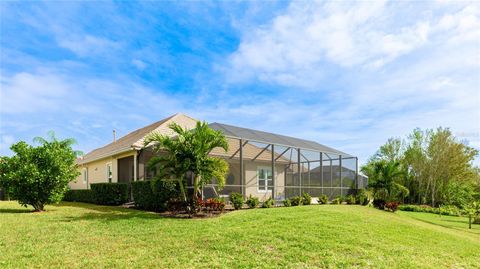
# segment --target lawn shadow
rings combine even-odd
[[[64,202],[53,206],[60,207],[73,207],[82,208],[90,211],[79,215],[64,216],[64,221],[67,222],[87,220],[98,220],[108,222],[113,221],[126,220],[135,218],[148,219],[160,219],[165,218],[158,213],[120,207],[118,206],[111,206],[97,205],[85,203],[67,202],[69,203]]]
[[[160,213],[131,208],[127,208],[116,206],[94,205],[94,204],[70,202],[64,202],[52,206],[59,207],[76,207],[85,209],[89,211],[80,215],[72,215],[64,217],[64,221],[68,222],[86,220],[98,220],[108,222],[113,221],[133,219],[139,219],[154,220],[163,219],[176,220],[180,221],[183,219],[197,220],[204,219],[213,219],[225,214],[224,213],[218,214],[203,215],[201,214],[191,218],[186,214],[181,214],[173,215],[166,212]]]
[[[35,211],[31,209],[26,208],[24,209],[18,209],[4,208],[0,208],[0,213],[35,213]]]
[[[450,229],[454,230],[461,231],[477,235],[479,234],[476,229],[468,229],[468,222],[466,222],[459,220],[452,220],[442,219],[442,221],[446,221],[459,223],[463,223],[465,224],[465,228],[443,224],[436,222],[423,219],[412,216],[413,219],[426,223],[439,226]]]

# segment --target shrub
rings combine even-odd
[[[107,205],[120,205],[128,201],[128,185],[125,183],[96,183],[91,185],[91,189],[93,194],[94,200],[96,204]]]
[[[233,205],[235,210],[241,209],[243,205],[244,202],[243,195],[239,193],[233,192],[230,195],[230,201],[231,201]]]
[[[356,202],[355,196],[353,195],[348,195],[345,200],[346,200],[347,204],[355,204]]]
[[[302,204],[305,205],[309,205],[311,204],[311,200],[312,198],[308,193],[304,192],[302,195]]]
[[[186,209],[189,203],[179,198],[174,198],[167,201],[166,209],[172,213],[172,214],[176,214]]]
[[[95,203],[95,202],[92,191],[88,189],[84,189],[80,190],[68,190],[65,194],[63,198],[63,201],[76,202]]]
[[[0,188],[6,189],[6,194],[17,200],[23,206],[31,205],[37,212],[44,211],[45,204],[59,203],[68,189],[68,183],[76,178],[79,174],[76,163],[76,152],[72,150],[71,146],[74,142],[74,139],[57,140],[52,132],[50,135],[50,141],[39,137],[33,139],[41,145],[37,146],[32,146],[23,141],[13,144],[10,148],[14,155],[11,157],[0,157]]]
[[[458,207],[451,205],[446,206],[442,206],[439,208],[435,208],[428,205],[399,205],[398,209],[402,211],[420,212],[429,213],[439,214],[444,215],[457,216],[461,215],[461,211]]]
[[[367,205],[369,204],[371,199],[372,199],[372,193],[369,191],[365,189],[360,189],[357,195],[357,197],[356,202],[361,205]]]
[[[386,203],[385,204],[385,209],[386,209],[391,212],[393,212],[397,211],[399,206],[399,202],[388,202]]]
[[[328,204],[328,196],[326,195],[321,195],[320,197],[319,195],[318,202],[320,204]]]
[[[333,204],[341,204],[342,202],[342,198],[341,197],[337,197],[330,202]]]
[[[255,196],[250,195],[248,199],[247,199],[245,203],[247,204],[249,208],[254,208],[258,207],[258,206],[260,202],[258,197],[253,197]]]
[[[385,204],[386,202],[384,200],[380,199],[374,199],[373,203],[374,207],[379,209],[383,209],[385,208]]]
[[[274,207],[275,203],[275,200],[271,198],[268,198],[262,205],[263,208],[270,208]]]
[[[283,205],[286,207],[291,207],[292,205],[291,200],[290,199],[286,199],[283,201]]]
[[[178,184],[177,182],[159,179],[155,179],[150,181],[140,181],[132,182],[132,194],[135,206],[141,209],[158,212],[161,212],[167,210],[167,202],[172,199],[179,198],[180,193]]]
[[[298,206],[302,205],[303,201],[303,197],[297,196],[292,197],[290,199],[292,207],[293,206]]]
[[[223,211],[225,207],[225,202],[223,199],[219,198],[209,198],[203,203],[207,211]]]
[[[461,210],[457,207],[453,205],[444,205],[439,207],[439,214],[444,215],[456,216],[460,216],[461,214]]]

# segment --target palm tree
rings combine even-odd
[[[185,181],[185,177],[187,173],[193,173],[193,188],[192,201],[197,201],[202,187],[215,179],[218,183],[219,187],[223,187],[225,182],[228,171],[228,163],[222,159],[209,156],[210,152],[215,148],[223,148],[226,152],[228,149],[228,144],[226,139],[222,132],[211,129],[206,122],[196,122],[196,128],[192,130],[188,130],[175,123],[170,124],[169,128],[175,132],[175,136],[168,136],[157,133],[152,133],[145,138],[144,147],[153,146],[154,152],[159,153],[165,151],[166,155],[153,157],[149,163],[149,167],[156,168],[164,178],[178,180],[184,200],[187,201]]]
[[[45,145],[52,142],[57,142],[62,147],[72,147],[72,146],[77,144],[77,141],[73,138],[67,138],[63,140],[59,140],[57,139],[54,131],[52,130],[51,130],[47,132],[48,139],[42,138],[44,137],[34,137],[33,142],[38,144]],[[83,152],[78,150],[73,150],[74,154],[78,157],[83,155]]]
[[[404,197],[408,196],[409,192],[407,188],[397,182],[406,174],[402,171],[400,163],[397,161],[382,161],[384,160],[371,163],[362,169],[369,177],[369,187],[373,188],[376,197],[384,201],[391,200],[403,199]]]

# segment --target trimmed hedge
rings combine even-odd
[[[442,215],[459,216],[461,215],[461,210],[455,206],[451,205],[436,207],[432,207],[428,205],[419,205],[405,204],[403,205],[399,205],[398,209],[401,211],[405,211],[420,212],[438,214]]]
[[[87,189],[83,189],[81,190],[68,190],[64,195],[63,201],[76,202],[95,203],[95,201],[92,190]]]
[[[161,179],[155,179],[153,180],[132,182],[132,193],[134,202],[136,207],[140,209],[151,211],[160,212],[167,210],[167,202],[172,199],[180,197],[179,187],[177,182],[163,180]]]
[[[105,205],[120,205],[128,201],[128,183],[96,183],[90,185],[93,197],[96,204]]]

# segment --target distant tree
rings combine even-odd
[[[478,155],[478,150],[469,147],[462,143],[457,141],[451,133],[449,129],[439,128],[436,130],[428,130],[423,132],[417,128],[411,136],[411,141],[405,153],[404,163],[408,167],[415,182],[417,201],[421,203],[429,202],[432,206],[436,206],[438,202],[444,200],[449,189],[457,183],[463,185],[472,184],[478,173],[475,169],[472,164],[473,159]]]
[[[2,166],[2,182],[8,186],[10,192],[20,204],[24,206],[31,205],[37,211],[44,211],[44,205],[59,202],[62,198],[67,189],[68,183],[73,180],[79,175],[75,161],[79,152],[72,150],[72,145],[76,142],[72,139],[57,140],[53,132],[49,132],[50,140],[38,137],[33,140],[41,145],[39,146],[32,146],[23,141],[17,143],[12,145],[11,149],[14,153],[13,157],[2,159],[6,161]]]
[[[394,181],[410,190],[408,195],[406,202],[423,204],[428,203],[434,206],[441,204],[450,204],[458,206],[469,203],[475,198],[480,197],[480,170],[471,163],[478,154],[478,150],[472,148],[457,140],[447,128],[439,128],[426,130],[416,129],[405,140],[399,139],[390,139],[383,145],[379,149],[362,169],[369,177],[369,181],[376,181],[375,164],[384,165],[381,163],[398,162],[397,169],[402,172]]]
[[[480,201],[475,201],[470,204],[466,205],[464,211],[467,216],[469,219],[469,229],[471,229],[472,222],[473,223],[475,223],[480,224]]]
[[[210,152],[215,148],[221,148],[228,151],[228,143],[222,132],[211,129],[206,122],[197,122],[195,129],[191,130],[186,130],[174,122],[169,126],[177,136],[168,136],[157,133],[153,133],[147,136],[144,142],[145,146],[153,146],[155,152],[166,152],[166,155],[162,155],[155,157],[150,161],[149,166],[155,168],[166,178],[177,180],[180,184],[182,193],[185,200],[187,200],[185,176],[190,172],[193,176],[193,191],[191,199],[194,208],[203,187],[207,184],[215,180],[220,187],[224,186],[228,169],[228,163],[222,159],[210,156]]]

